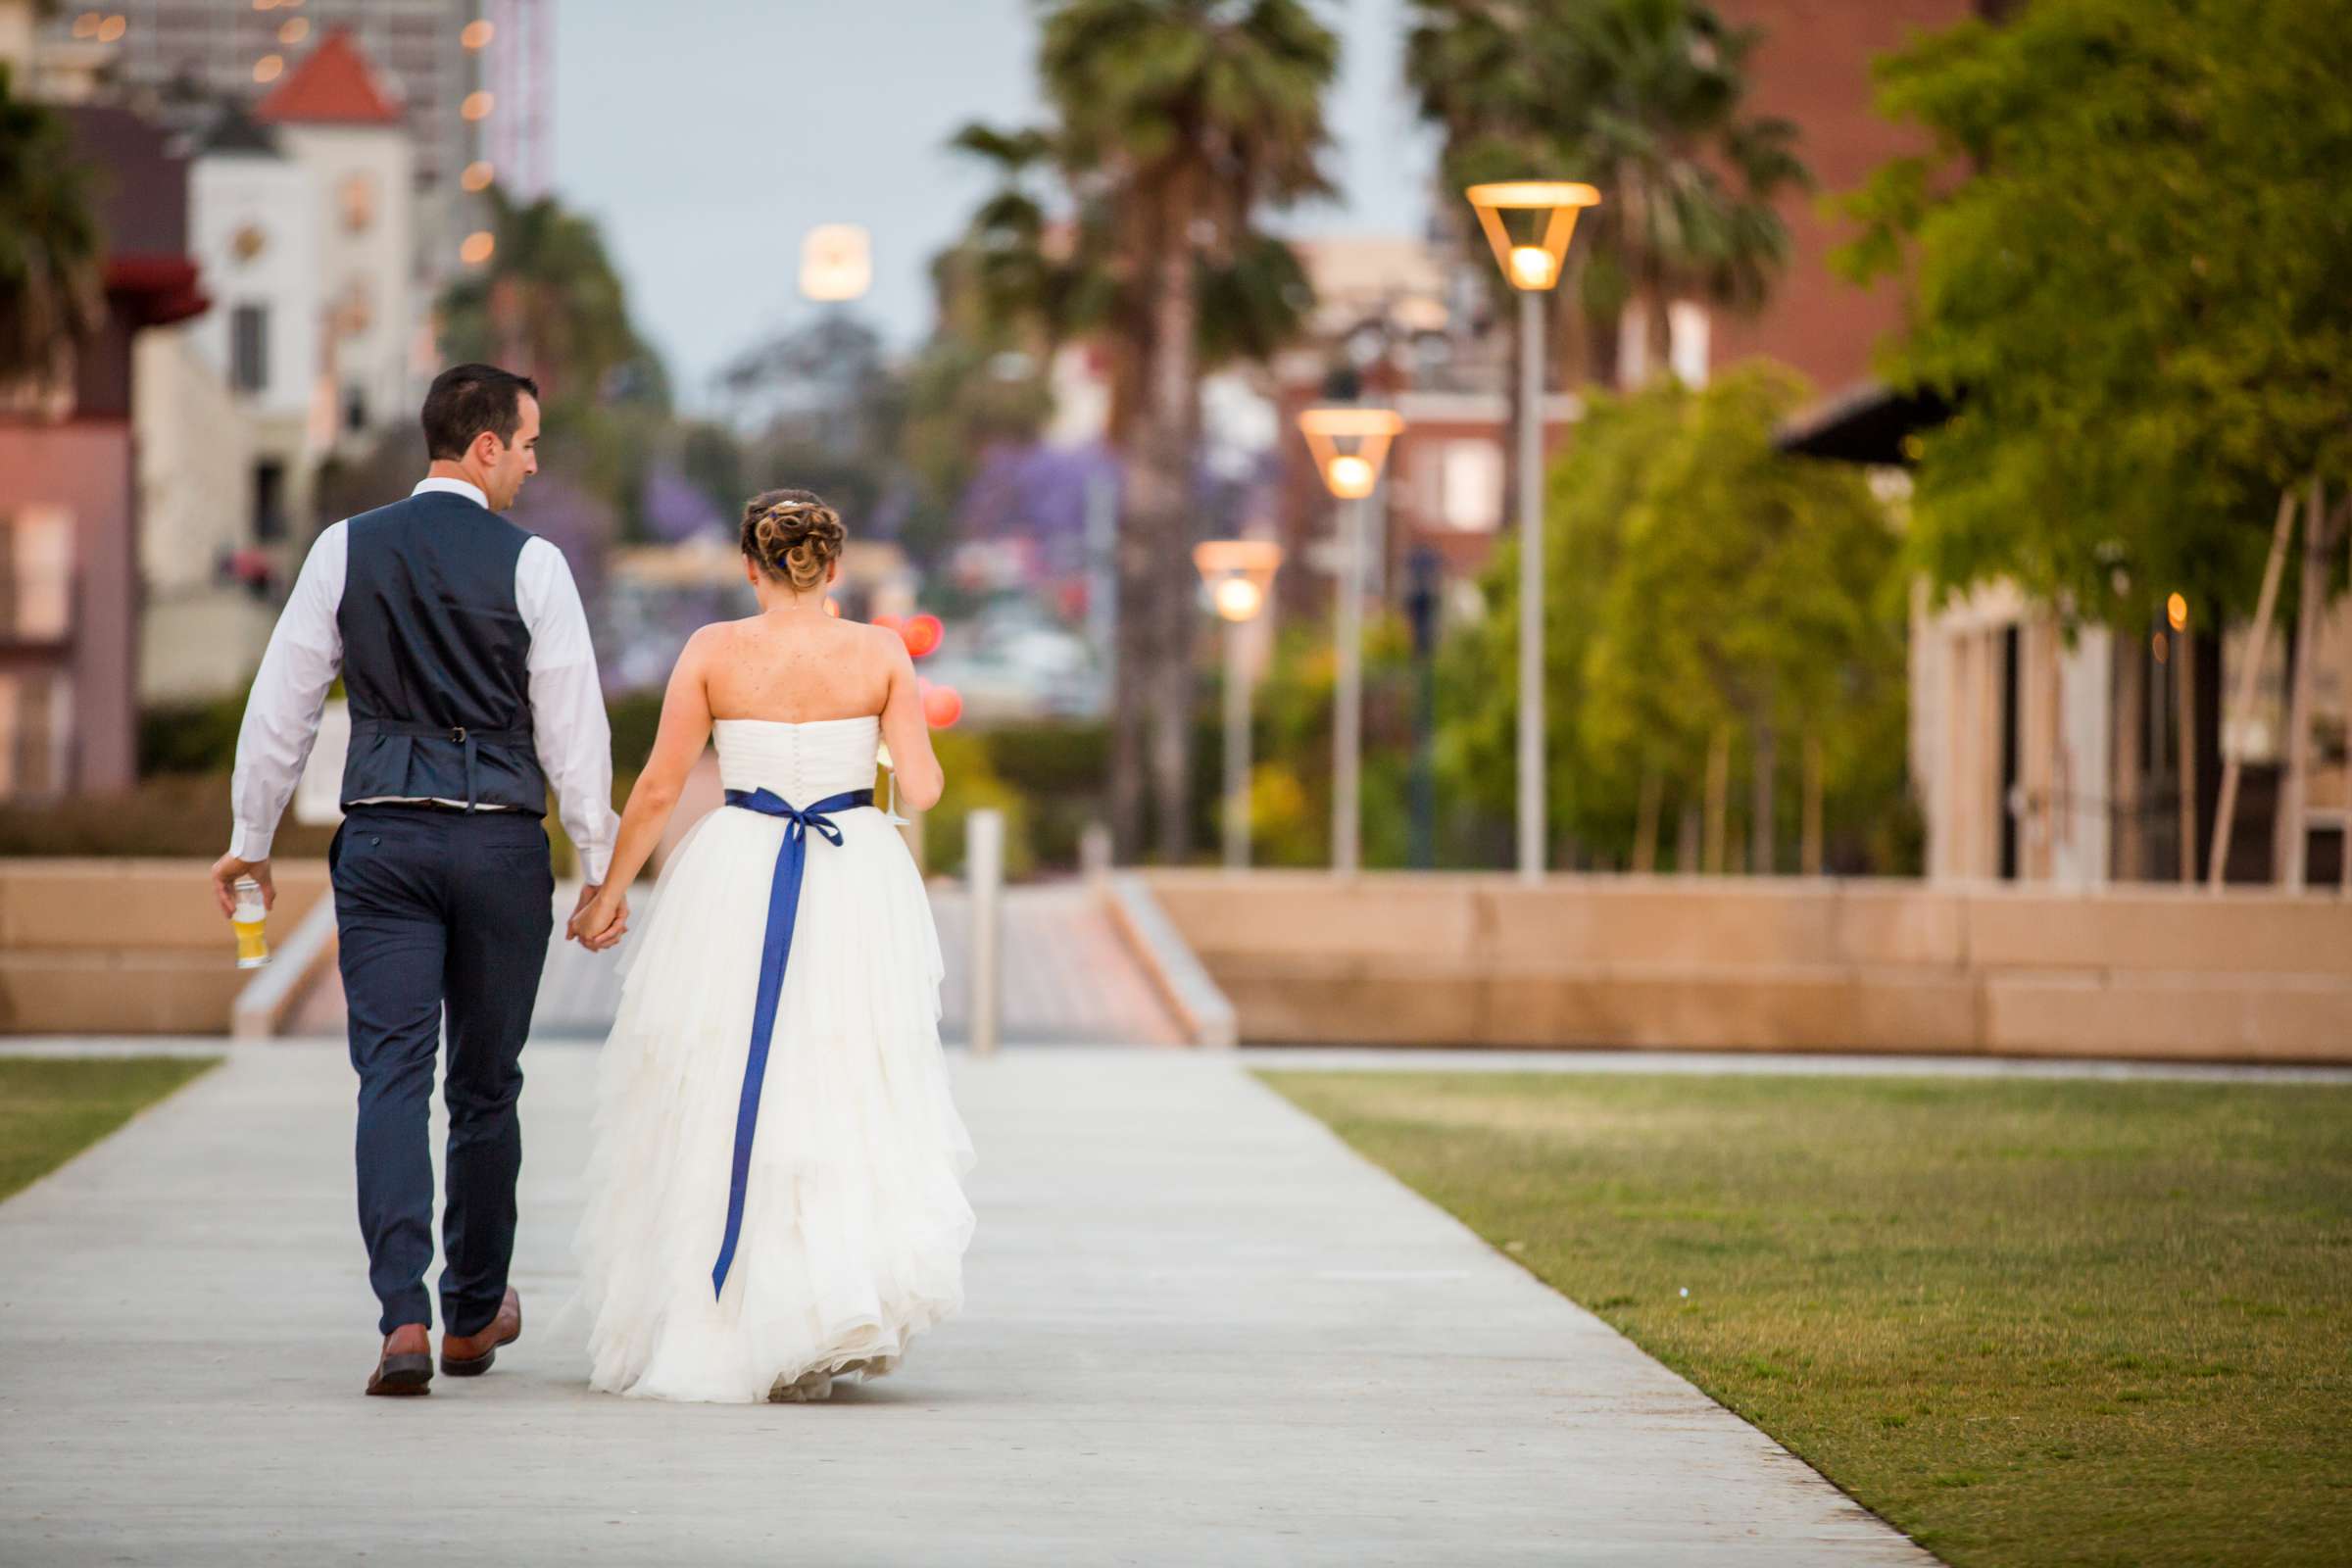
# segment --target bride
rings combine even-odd
[[[898,794],[921,809],[943,789],[911,664],[896,634],[826,613],[846,532],[836,513],[808,491],[771,490],[748,503],[740,540],[760,614],[704,627],[688,641],[668,685],[654,751],[626,805],[609,878],[570,928],[590,948],[612,947],[624,929],[622,896],[669,821],[689,770],[714,737],[727,803],[692,828],[664,868],[656,906],[625,968],[616,1022],[604,1054],[579,1251],[595,1389],[639,1396],[710,1401],[823,1399],[837,1377],[890,1372],[914,1337],[961,1307],[961,1259],[975,1221],[960,1186],[973,1149],[950,1095],[938,1032],[941,954],[924,889],[891,816],[872,807],[878,741],[887,743]]]

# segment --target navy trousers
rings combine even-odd
[[[523,1079],[519,1062],[553,928],[553,882],[547,835],[539,819],[519,811],[466,812],[408,807],[355,807],[338,831],[329,854],[352,1058],[360,1079],[356,1146],[359,1216],[384,1334],[401,1324],[432,1322],[424,1276],[430,1266],[433,1189],[428,1127],[429,1103],[445,1009],[449,1052],[444,1094],[449,1113],[440,1291],[444,1331],[466,1336],[487,1327],[503,1300],[514,1243],[521,1148],[516,1106]]]

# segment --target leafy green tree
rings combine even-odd
[[[1718,834],[1729,821],[1729,799],[1709,798],[1709,774],[1747,782],[1751,869],[1774,869],[1806,812],[1788,809],[1784,781],[1800,780],[1837,837],[1825,853],[1838,864],[1889,863],[1885,825],[1901,818],[1904,787],[1904,615],[1896,540],[1886,514],[1854,471],[1778,454],[1772,432],[1805,396],[1801,379],[1776,366],[1753,365],[1730,370],[1702,392],[1662,385],[1623,399],[1595,397],[1572,449],[1552,469],[1546,517],[1546,649],[1553,820],[1591,863],[1655,865],[1669,808],[1705,808]],[[1442,664],[1445,720],[1439,754],[1443,779],[1497,815],[1508,810],[1514,692],[1492,674],[1516,637],[1516,550],[1506,545],[1487,576],[1488,615],[1448,644]]]
[[[73,347],[96,334],[106,318],[101,279],[103,241],[92,208],[88,171],[76,161],[70,132],[60,116],[15,92],[9,68],[0,63],[0,383],[65,375]]]
[[[2352,74],[2352,29],[2334,0],[2037,0],[1998,28],[1971,23],[1919,40],[1879,67],[1882,111],[1928,132],[1930,150],[1884,166],[1846,204],[1865,226],[1840,263],[1859,278],[1909,269],[1913,294],[1906,330],[1883,357],[1893,386],[1933,389],[1958,402],[1951,421],[1922,437],[1915,503],[1917,553],[1940,585],[2006,575],[2077,615],[2137,628],[2177,589],[2196,606],[2240,612],[2251,603],[2278,495],[2314,474],[2339,482],[2352,471],[2352,114],[2341,85]]]
[[[1560,291],[1561,307],[1579,315],[1589,378],[1616,383],[1618,317],[1630,307],[1642,322],[1648,375],[1664,375],[1670,357],[1669,304],[1691,298],[1744,311],[1759,307],[1788,256],[1788,235],[1775,202],[1810,184],[1791,122],[1748,110],[1749,61],[1762,33],[1726,24],[1710,6],[1690,0],[1413,0],[1405,72],[1426,116],[1445,132],[1444,165],[1449,183],[1543,174],[1585,179],[1603,191],[1603,206],[1583,215],[1571,259],[1576,280]]]
[[[1624,837],[1639,759],[1599,751],[1597,774],[1586,767],[1596,750],[1581,745],[1586,693],[1582,677],[1602,599],[1615,570],[1624,523],[1641,500],[1648,476],[1679,439],[1687,395],[1670,381],[1622,398],[1592,396],[1572,444],[1546,476],[1545,658],[1549,819],[1571,839],[1592,845]],[[1514,808],[1516,700],[1507,672],[1517,667],[1518,540],[1505,536],[1484,578],[1488,613],[1451,633],[1442,645],[1438,665],[1441,725],[1435,760],[1446,795],[1494,817],[1507,819]]]
[[[1251,839],[1254,863],[1290,866],[1331,865],[1337,653],[1328,622],[1292,625],[1278,638],[1269,668],[1252,697],[1255,715],[1251,784]],[[1409,775],[1414,683],[1409,630],[1398,616],[1384,614],[1367,618],[1364,636],[1362,760],[1359,817],[1362,862],[1370,867],[1402,867],[1409,860]]]
[[[1740,744],[1749,791],[1749,868],[1775,870],[1787,828],[1780,781],[1809,771],[1809,789],[1848,799],[1859,782],[1883,791],[1877,809],[1900,798],[1904,770],[1905,641],[1897,541],[1886,513],[1853,469],[1782,455],[1772,447],[1774,430],[1807,396],[1801,377],[1773,366],[1748,365],[1690,396],[1676,440],[1647,473],[1624,527],[1581,670],[1586,706],[1579,763],[1606,786],[1638,768],[1653,801],[1637,832],[1655,832],[1657,792],[1670,780],[1682,785],[1685,801],[1706,790],[1706,751]],[[1702,802],[1720,833],[1728,799]]]
[[[1195,612],[1190,559],[1200,386],[1208,353],[1260,351],[1295,320],[1303,299],[1295,263],[1255,227],[1265,212],[1327,189],[1319,162],[1329,139],[1321,103],[1337,67],[1338,41],[1301,0],[1045,0],[1039,65],[1052,122],[1021,132],[965,131],[958,143],[999,163],[1012,178],[978,214],[975,237],[984,275],[1004,303],[1034,313],[1050,336],[1084,331],[1112,350],[1115,438],[1129,463],[1119,549],[1121,606],[1113,770],[1113,823],[1130,850],[1140,846],[1147,775],[1160,856],[1179,860],[1189,852]],[[1038,176],[1049,169],[1061,193],[1038,191]]]

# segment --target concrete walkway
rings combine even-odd
[[[1930,1560],[1791,1457],[1339,1143],[1223,1054],[1073,1047],[956,1062],[958,1093],[981,1152],[966,1314],[917,1346],[898,1376],[817,1406],[669,1407],[590,1395],[575,1341],[560,1333],[594,1056],[586,1047],[544,1043],[526,1054],[526,1169],[517,1273],[530,1330],[488,1378],[407,1402],[361,1398],[374,1318],[351,1214],[349,1071],[336,1046],[240,1048],[225,1065],[0,1209],[0,1562],[34,1564],[1918,1564]]]

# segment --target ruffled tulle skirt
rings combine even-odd
[[[697,826],[672,857],[624,972],[616,1023],[603,1054],[584,1216],[577,1243],[594,1389],[638,1396],[726,1402],[760,1400],[779,1387],[848,1369],[869,1378],[892,1370],[914,1337],[961,1308],[961,1259],[975,1225],[960,1180],[975,1158],[968,1134],[952,1101],[938,1032],[941,951],[921,879],[888,816],[867,808],[840,813],[841,846],[810,834],[799,914],[763,1081],[739,1242],[723,1292],[714,1296],[710,1277],[724,1232],[730,1172],[774,866],[785,823],[746,809],[718,808]]]

